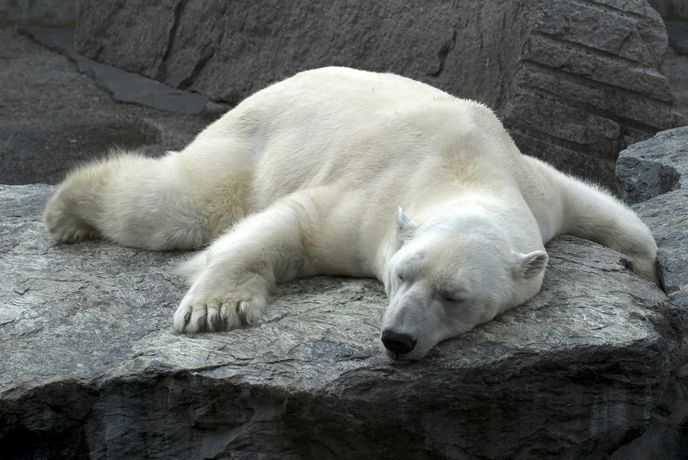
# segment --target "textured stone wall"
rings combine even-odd
[[[423,2],[319,0],[292,1],[264,0],[249,2],[211,0],[119,1],[82,0],[80,9],[76,48],[85,55],[232,104],[269,84],[304,69],[330,65],[341,65],[379,71],[391,71],[427,82],[455,95],[479,100],[495,108],[524,152],[548,160],[559,167],[612,185],[615,155],[627,145],[684,122],[673,108],[673,97],[667,81],[658,71],[668,42],[661,17],[643,0],[626,1],[612,0],[508,0]]]

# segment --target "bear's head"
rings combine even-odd
[[[516,251],[512,246],[512,238],[489,217],[476,213],[454,215],[445,219],[435,219],[417,227],[400,209],[398,216],[398,240],[400,247],[387,263],[383,280],[390,303],[383,316],[381,340],[389,357],[398,360],[413,360],[422,358],[440,341],[459,335],[511,308],[521,304],[536,294],[540,289],[548,256],[544,250],[537,250],[527,253]]]

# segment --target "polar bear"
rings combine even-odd
[[[223,331],[259,320],[277,283],[318,274],[375,277],[383,282],[390,301],[381,323],[381,342],[392,359],[411,360],[422,358],[438,342],[465,332],[530,299],[540,290],[548,257],[543,244],[562,232],[594,240],[625,254],[637,273],[655,282],[656,244],[649,230],[631,210],[603,190],[565,175],[539,160],[521,154],[494,113],[482,104],[460,99],[425,84],[396,75],[330,67],[303,72],[252,95],[200,133],[185,149],[154,159],[126,151],[82,167],[68,175],[48,202],[43,219],[51,236],[59,242],[72,242],[99,236],[125,245],[155,250],[207,248],[182,265],[191,285],[174,316],[174,328],[183,332]]]

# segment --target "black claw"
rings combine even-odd
[[[205,315],[201,317],[197,320],[198,330],[198,332],[203,332],[207,330],[207,324],[206,319],[207,321],[207,315]]]
[[[241,326],[244,327],[248,325],[248,322],[246,316],[246,312],[242,310],[238,309],[237,308],[237,312],[240,323]]]
[[[220,330],[220,329],[222,325],[222,321],[219,314],[215,313],[210,316],[208,321],[212,328],[212,330],[216,331]]]

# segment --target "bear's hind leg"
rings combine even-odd
[[[556,234],[569,234],[591,240],[623,253],[631,263],[634,271],[648,280],[658,283],[656,264],[657,246],[650,230],[631,209],[602,188],[567,175],[541,161],[531,157],[523,156],[532,169],[522,180],[525,190],[530,192],[527,199],[531,208],[538,215],[545,242]]]
[[[210,228],[211,224],[228,225],[223,219],[208,215],[204,211],[204,184],[189,184],[185,179],[186,172],[179,167],[175,153],[159,158],[150,158],[133,153],[119,152],[106,159],[83,166],[70,173],[47,203],[44,213],[44,222],[51,236],[58,242],[75,242],[90,237],[101,236],[109,240],[128,246],[157,250],[197,248],[205,244],[219,231],[215,228]]]
[[[564,233],[586,238],[623,253],[631,263],[633,270],[640,275],[649,280],[659,284],[656,266],[657,246],[650,230],[632,210],[608,193],[596,187],[562,175],[563,196],[565,208]]]
[[[44,214],[44,222],[52,238],[59,243],[76,243],[88,239],[98,238],[99,234],[96,228],[86,222],[74,213],[70,212],[69,208],[60,203],[49,207]]]
[[[101,209],[100,198],[102,194],[106,177],[111,173],[112,165],[105,161],[99,161],[78,168],[70,173],[58,187],[47,203],[43,215],[43,221],[51,237],[59,243],[73,243],[101,236],[97,226],[98,217]]]

